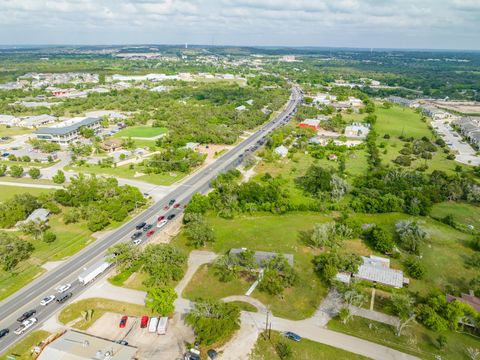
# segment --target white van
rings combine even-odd
[[[160,335],[165,335],[167,330],[168,321],[168,317],[160,317],[158,324],[157,330],[157,334]]]
[[[157,329],[158,322],[158,318],[156,317],[151,317],[150,320],[148,328],[148,331],[151,333],[155,333]]]

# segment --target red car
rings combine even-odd
[[[157,222],[159,222],[165,219],[165,216],[161,215],[163,216],[159,216],[157,220],[159,221]]]
[[[153,230],[149,230],[146,235],[147,237],[151,237],[155,232],[155,230],[151,229]]]
[[[148,316],[142,316],[140,326],[142,328],[146,328],[148,326],[149,318]]]
[[[128,316],[122,316],[121,320],[119,324],[120,329],[121,328],[125,328],[128,318]]]
[[[178,208],[182,205],[180,203],[176,203],[173,207],[176,208]]]
[[[168,205],[166,205],[162,208],[165,210],[169,210],[170,208],[170,206]]]

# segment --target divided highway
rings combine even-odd
[[[0,329],[9,329],[10,333],[0,339],[0,354],[28,333],[18,336],[13,333],[21,324],[15,321],[20,315],[29,310],[36,309],[37,313],[33,316],[39,319],[36,327],[47,319],[65,305],[54,302],[45,306],[40,306],[40,301],[45,297],[56,293],[55,289],[59,286],[66,283],[73,284],[70,290],[74,295],[67,303],[73,299],[89,285],[83,286],[77,280],[78,275],[88,266],[101,259],[109,247],[121,241],[129,241],[132,234],[137,231],[134,227],[139,223],[156,224],[159,215],[179,214],[182,208],[176,209],[172,208],[165,212],[164,207],[172,199],[181,204],[186,204],[196,192],[205,193],[209,188],[210,182],[219,174],[239,165],[247,154],[256,151],[264,142],[264,137],[273,130],[287,122],[296,110],[302,98],[302,91],[293,85],[291,96],[284,109],[272,120],[256,132],[209,165],[193,174],[173,190],[163,199],[152,206],[102,240],[98,240],[67,260],[56,268],[48,272],[0,303]],[[144,241],[148,241],[144,235]]]

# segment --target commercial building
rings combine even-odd
[[[45,114],[41,114],[43,115],[32,116],[22,117],[19,122],[19,126],[29,128],[35,128],[47,125],[48,124],[53,123],[57,121],[57,117],[51,115]]]
[[[0,114],[0,125],[13,126],[17,126],[19,121],[19,119],[14,116],[10,115],[4,115]]]
[[[305,119],[305,120],[299,123],[298,126],[301,127],[307,127],[316,130],[318,130],[321,120],[319,119]]]
[[[37,139],[53,142],[63,145],[67,145],[76,141],[79,139],[81,128],[89,128],[95,131],[100,128],[100,122],[103,120],[99,117],[90,117],[86,118],[74,118],[52,127],[38,129],[35,133]]]
[[[345,133],[344,133],[346,137],[355,138],[365,138],[368,134],[370,131],[370,126],[369,124],[357,123],[352,123],[352,124],[348,126],[347,125],[345,129]]]
[[[37,360],[51,360],[55,359],[70,360],[131,360],[136,359],[137,348],[126,345],[122,345],[112,341],[72,330],[67,330],[64,334],[45,347],[38,357]]]

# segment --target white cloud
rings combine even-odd
[[[0,43],[8,44],[23,43],[128,43],[132,42],[151,43],[181,43],[185,41],[210,44],[213,37],[217,44],[262,45],[302,45],[327,46],[454,48],[480,48],[477,37],[480,32],[480,0],[258,0],[4,0],[0,0]]]

